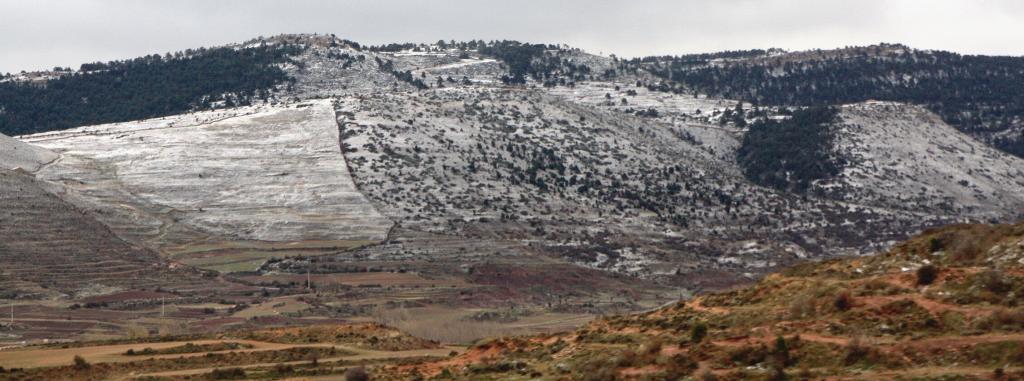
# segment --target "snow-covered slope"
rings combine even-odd
[[[936,115],[921,107],[889,102],[867,102],[842,107],[836,133],[836,151],[848,164],[836,179],[820,184],[831,196],[852,202],[902,210],[999,220],[1014,216],[1024,219],[1024,160],[997,150],[958,131],[945,123]]]
[[[466,236],[494,236],[534,241],[544,252],[583,265],[642,276],[696,273],[711,268],[732,272],[751,271],[806,256],[873,252],[890,241],[921,228],[959,220],[963,216],[943,211],[898,209],[880,203],[836,201],[830,198],[790,194],[757,186],[746,180],[731,155],[742,129],[703,124],[690,118],[637,117],[616,108],[595,107],[567,93],[549,94],[547,90],[473,86],[395,93],[385,92],[338,98],[337,108],[345,151],[358,186],[385,214],[405,227]],[[702,135],[710,144],[693,137],[701,129],[716,132]]]
[[[654,120],[675,127],[681,136],[694,143],[723,161],[731,161],[741,141],[743,130],[731,125],[722,125],[717,123],[722,111],[736,107],[737,101],[724,99],[654,91],[627,81],[586,81],[577,83],[572,87],[557,87],[546,89],[549,93],[578,104],[618,113],[631,114],[641,113],[648,120]]]
[[[166,290],[210,290],[213,285],[194,270],[172,266],[159,258],[155,252],[120,239],[90,213],[84,211],[51,193],[52,184],[46,184],[27,174],[0,168],[0,299],[25,299],[75,296],[80,297],[129,289],[162,288]]]
[[[300,36],[294,38],[306,46],[306,50],[295,58],[295,64],[285,65],[284,70],[297,81],[288,88],[288,94],[302,99],[361,94],[383,91],[412,91],[416,88],[409,83],[399,80],[391,73],[382,68],[381,63],[390,63],[396,72],[410,71],[416,79],[434,85],[438,77],[445,78],[448,87],[465,79],[478,83],[493,83],[506,72],[501,63],[493,58],[481,57],[475,53],[462,59],[460,52],[377,52],[355,49],[341,40],[324,36]]]
[[[542,255],[561,261],[633,275],[668,278],[683,284],[710,273],[737,276],[806,257],[870,253],[929,226],[969,220],[1008,220],[1023,217],[1022,161],[963,136],[921,108],[893,104],[867,103],[843,107],[835,151],[849,162],[843,174],[802,195],[757,186],[745,178],[734,157],[746,131],[739,122],[724,117],[738,102],[701,95],[652,91],[642,84],[652,79],[641,72],[606,78],[600,73],[616,64],[611,59],[560,49],[561,59],[594,66],[565,85],[545,87],[530,79],[525,86],[504,86],[499,78],[509,70],[500,60],[472,51],[373,52],[329,36],[282,36],[308,48],[284,68],[296,81],[283,86],[267,105],[188,114],[136,122],[87,127],[23,138],[62,154],[59,160],[37,172],[39,177],[66,185],[52,190],[78,206],[95,211],[118,235],[155,247],[232,239],[266,241],[382,239],[394,222],[410,235],[428,232],[470,242],[515,242],[502,256]],[[750,121],[762,117],[780,118],[783,112],[742,104]],[[487,253],[453,249],[444,257],[477,261]],[[420,90],[383,68],[387,66],[430,85]],[[400,248],[400,236],[391,255],[401,257],[416,252]]]
[[[0,169],[11,169],[20,168],[30,172],[37,170],[47,163],[51,162],[57,158],[56,154],[45,149],[25,143],[10,137],[0,134]]]
[[[122,232],[158,246],[199,236],[265,241],[340,240],[377,240],[383,238],[390,225],[355,188],[338,145],[339,135],[330,101],[316,101],[277,107],[251,107],[183,115],[144,121],[95,126],[23,137],[25,141],[34,143],[60,153],[62,158],[38,173],[39,177],[65,184],[73,194],[69,196],[92,208],[105,210],[111,226],[123,227]]]

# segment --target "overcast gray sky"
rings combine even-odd
[[[939,49],[978,54],[1024,55],[1024,1],[1016,0],[663,0],[602,0],[533,1],[452,0],[448,1],[378,0],[319,1],[315,0],[160,0],[0,0],[0,73],[66,66],[78,67],[79,63],[115,59],[242,41],[256,36],[283,33],[330,33],[364,43],[405,42],[429,42],[441,39],[513,39],[532,42],[565,43],[591,51],[628,57],[653,54],[674,54],[738,49],[778,47],[788,49],[826,48],[897,41],[921,49]]]

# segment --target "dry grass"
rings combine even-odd
[[[420,337],[445,343],[470,343],[482,338],[503,336],[512,334],[525,333],[521,330],[509,329],[496,322],[484,322],[464,320],[460,313],[443,313],[433,314],[429,317],[419,316],[414,317],[413,313],[406,309],[379,309],[374,315],[373,319],[380,323],[395,327],[414,336]]]
[[[767,277],[750,287],[701,297],[696,301],[637,315],[605,317],[571,334],[527,341],[525,345],[509,346],[491,357],[524,360],[530,369],[541,369],[545,375],[566,375],[564,379],[609,379],[679,379],[686,375],[702,379],[811,379],[825,375],[834,379],[891,379],[954,374],[975,375],[979,366],[1018,365],[1024,356],[1020,345],[1024,330],[1024,311],[1018,306],[1024,271],[1015,257],[989,248],[996,242],[1012,251],[1023,245],[1018,238],[1005,236],[1009,226],[957,226],[941,231],[932,231],[898,246],[891,253],[865,258],[841,259],[808,265]],[[399,326],[407,320],[400,314],[389,316]],[[707,336],[697,330],[700,321],[707,321]],[[925,257],[936,265],[919,267]],[[435,330],[443,319],[428,327]],[[511,379],[511,371],[501,371]]]
[[[417,308],[413,309],[399,308],[390,309],[379,307],[374,312],[372,318],[376,322],[397,328],[411,335],[443,343],[468,344],[480,339],[514,335],[524,335],[554,332],[568,331],[591,320],[589,315],[575,314],[536,314],[516,322],[479,321],[468,318],[472,311],[437,308]]]

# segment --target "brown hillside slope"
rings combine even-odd
[[[1024,295],[1024,224],[1012,225],[961,225],[931,230],[894,247],[890,252],[871,257],[851,258],[802,265],[769,276],[749,288],[708,295],[645,314],[602,318],[572,333],[545,337],[503,338],[479,344],[462,355],[445,361],[416,366],[379,369],[383,378],[405,379],[420,374],[445,379],[544,379],[548,380],[683,379],[713,380],[784,379],[871,380],[911,379],[1006,380],[1024,377]]]
[[[16,299],[50,297],[81,297],[125,289],[140,290],[171,286],[175,289],[183,289],[207,283],[193,269],[173,269],[152,251],[126,243],[89,215],[46,191],[40,183],[29,175],[0,168],[0,264],[0,299]]]
[[[379,364],[414,364],[446,358],[452,352],[458,353],[461,348],[441,346],[437,343],[409,336],[393,328],[373,323],[338,324],[231,331],[220,334],[206,334],[139,339],[45,345],[0,349],[0,380],[54,380],[77,381],[138,380],[345,380],[348,369]]]

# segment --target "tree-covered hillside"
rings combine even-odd
[[[792,118],[780,121],[768,119],[755,122],[744,136],[737,158],[747,178],[758,184],[775,188],[802,191],[807,190],[814,181],[827,178],[838,174],[842,163],[832,153],[834,134],[830,127],[836,116],[836,110],[830,107],[814,107],[809,109],[795,111]]]
[[[469,52],[474,51],[485,57],[492,57],[499,60],[507,66],[508,73],[500,77],[501,83],[516,85],[525,84],[529,78],[548,87],[570,84],[593,76],[592,68],[585,63],[575,62],[571,57],[573,53],[582,53],[577,49],[569,49],[552,44],[537,44],[508,40],[498,40],[486,41],[480,40],[458,41],[453,40],[449,41],[440,40],[433,44],[415,43],[393,43],[366,47],[367,51],[391,53],[404,51],[419,52],[442,52],[452,50],[461,51],[462,58],[469,58]],[[405,80],[403,72],[391,72],[397,77],[417,87],[421,87],[410,80]],[[386,71],[391,69],[380,66]]]
[[[558,46],[552,45],[522,43],[515,41],[493,41],[488,44],[479,48],[481,54],[495,57],[503,61],[509,68],[509,74],[501,78],[502,82],[509,84],[524,84],[528,77],[542,83],[547,86],[565,85],[570,82],[586,78],[591,72],[591,68],[584,64],[573,62],[559,55],[562,51]]]
[[[175,114],[195,109],[211,108],[221,102],[228,106],[248,103],[257,98],[266,99],[274,87],[289,80],[278,64],[285,63],[289,56],[298,53],[302,48],[292,45],[264,45],[240,49],[225,47],[184,52],[164,56],[152,55],[130,60],[84,64],[78,72],[68,71],[42,85],[11,80],[0,82],[0,134],[17,135],[65,129],[78,126],[134,120]]]
[[[940,51],[918,51],[898,45],[880,45],[870,47],[756,56],[750,53],[703,57],[660,57],[630,62],[630,67],[641,67],[660,77],[671,80],[669,85],[657,84],[661,90],[690,90],[766,105],[808,106],[841,104],[872,100],[896,101],[924,105],[960,130],[984,138],[1000,148],[1019,156],[1024,156],[1024,145],[1020,131],[1024,124],[1024,57],[973,56]],[[710,58],[725,58],[711,63]]]

